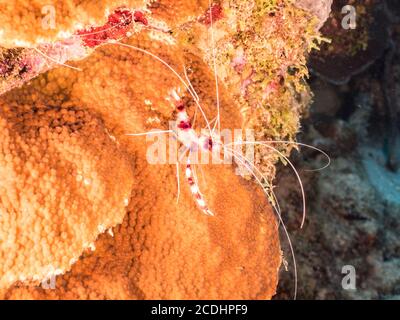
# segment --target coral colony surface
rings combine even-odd
[[[0,297],[4,299],[270,299],[276,292],[281,262],[292,264],[290,250],[281,251],[278,230],[280,226],[272,185],[277,161],[287,163],[286,157],[294,147],[301,116],[306,113],[311,100],[306,63],[309,53],[326,41],[318,32],[329,15],[332,1],[290,0],[108,0],[96,1],[0,0]],[[220,149],[222,155],[235,152],[220,140],[221,130],[253,129],[253,141],[271,141],[262,145],[253,144],[255,156],[252,165],[241,155],[232,163],[192,164],[185,153],[164,163],[151,163],[148,156],[153,138],[175,142],[190,152],[197,148],[210,153]],[[238,174],[238,165],[255,175]],[[239,155],[247,141],[245,136],[237,151]],[[143,135],[155,128],[159,133]],[[177,121],[172,130],[170,121]]]

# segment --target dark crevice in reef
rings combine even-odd
[[[332,165],[323,171],[311,172],[305,170],[323,166],[325,158],[317,152],[303,148],[301,154],[292,154],[292,160],[299,171],[306,189],[307,199],[307,221],[303,230],[298,229],[301,216],[301,199],[298,185],[290,168],[280,166],[276,183],[284,220],[291,234],[297,256],[297,265],[299,272],[299,299],[400,299],[400,173],[398,169],[400,160],[400,125],[399,121],[400,103],[400,47],[393,44],[400,43],[400,26],[390,22],[387,27],[391,38],[378,58],[365,70],[355,75],[347,82],[337,85],[326,77],[312,76],[311,85],[315,95],[309,118],[303,120],[303,126],[298,140],[325,150],[332,158]],[[293,272],[287,242],[282,234],[282,245],[289,263],[289,273],[281,269],[277,299],[291,299],[293,291]],[[354,266],[356,274],[356,290],[347,290],[342,287],[345,266]],[[390,5],[395,6],[399,15],[398,2],[389,1]],[[396,11],[392,8],[391,21],[395,20]],[[325,68],[333,68],[332,63]]]

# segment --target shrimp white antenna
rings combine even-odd
[[[265,143],[256,141],[254,142],[240,141],[232,143],[228,144],[228,145],[232,144],[236,145],[239,144],[239,145],[248,144],[261,145],[266,147],[274,151],[287,161],[293,170],[299,183],[301,191],[303,206],[303,210],[302,221],[300,227],[301,228],[303,228],[305,222],[306,214],[306,202],[305,193],[302,181],[300,176],[294,165],[292,163],[284,154],[275,148]]]
[[[107,42],[110,44],[114,44],[133,49],[137,51],[138,51],[150,56],[158,61],[167,67],[182,83],[189,92],[202,114],[206,123],[207,127],[207,128],[210,132],[210,134],[212,134],[212,130],[211,128],[208,120],[203,109],[197,100],[196,96],[191,91],[190,87],[179,74],[176,70],[165,61],[161,58],[149,51],[132,45],[126,44],[116,41],[111,41]]]
[[[281,210],[278,199],[275,193],[272,188],[271,184],[268,181],[268,180],[262,172],[244,156],[235,150],[231,149],[234,150],[234,154],[231,153],[235,158],[237,160],[243,159],[244,160],[239,162],[246,167],[245,168],[253,175],[255,174],[254,172],[255,170],[263,180],[269,189],[272,195],[273,199],[275,203],[272,204],[278,216],[282,215],[281,214]],[[260,183],[261,188],[265,189],[264,183]],[[222,146],[225,148],[228,144]],[[244,165],[247,163],[249,165]]]
[[[215,43],[213,25],[213,12],[212,7],[211,0],[209,0],[209,10],[211,26],[211,37],[213,61],[213,65],[215,81],[216,90],[217,110],[217,121],[214,126],[213,131],[213,133],[215,129],[218,125],[218,134],[220,131],[220,111],[219,90],[219,86],[217,72],[216,62]]]
[[[187,67],[183,66],[183,71],[185,72],[185,76],[186,80],[187,81],[189,85],[192,90],[193,94],[197,99],[197,101],[200,101],[200,99],[189,78],[187,73],[186,68]],[[194,114],[193,118],[192,127],[194,128],[196,124],[197,114],[197,112],[198,108],[196,104],[196,109],[194,110]],[[212,122],[213,121],[210,121],[210,126]]]
[[[82,69],[75,67],[72,66],[61,62],[47,55],[43,52],[37,48],[32,48],[36,51],[43,56],[51,61],[52,61],[57,64],[63,66],[70,68],[77,71],[82,71]]]
[[[285,224],[280,214],[277,211],[277,217],[278,215],[279,222],[282,226],[288,242],[290,249],[292,257],[294,269],[294,299],[295,301],[297,297],[298,275],[297,268],[297,264],[294,250],[291,239]],[[240,159],[241,155],[234,150],[225,146],[223,146],[225,151],[226,150],[229,154],[230,153],[250,171],[256,180],[259,185],[261,186],[263,191],[267,197],[269,196],[264,187],[261,181],[250,168],[246,163]],[[265,180],[265,177],[262,178]]]
[[[266,141],[245,142],[237,143],[235,144],[252,144],[263,145],[273,150],[278,153],[287,161],[294,171],[299,182],[301,188],[303,201],[303,216],[301,225],[301,229],[304,225],[306,212],[306,208],[305,194],[301,179],[298,172],[288,158],[281,153],[277,149],[267,145],[269,143],[293,144],[306,147],[317,151],[324,155],[328,159],[328,163],[321,168],[309,170],[304,170],[311,172],[323,170],[328,167],[329,167],[331,163],[331,159],[327,153],[320,149],[311,145],[303,143],[289,141],[275,140],[270,140]],[[232,143],[226,144],[231,145]]]
[[[317,151],[325,156],[328,161],[323,167],[315,169],[307,169],[303,171],[306,171],[311,172],[320,171],[325,169],[330,166],[331,162],[331,159],[329,155],[321,149],[308,144],[291,141],[279,140],[269,140],[265,141],[258,141],[256,142],[263,143],[275,143],[288,144],[292,144],[309,148],[314,150]]]
[[[187,71],[185,65],[184,67],[184,71],[185,77],[187,81],[187,82],[192,90],[193,95],[197,98],[198,102],[200,101],[200,100],[197,93],[192,84],[187,74]],[[192,126],[194,129],[194,127],[196,123],[198,108],[196,104],[195,112],[193,118]],[[211,126],[211,122],[210,120],[210,124]]]
[[[160,130],[158,131],[151,131],[140,133],[129,133],[124,135],[129,136],[142,136],[154,134],[172,133],[176,134],[175,133],[173,130]]]
[[[184,74],[188,84],[192,91],[192,94],[196,97],[197,101],[201,101],[200,100],[197,94],[197,93],[194,88],[188,76],[187,71],[185,66],[183,67],[184,69]]]

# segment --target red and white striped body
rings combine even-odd
[[[194,176],[193,173],[191,165],[189,159],[187,164],[185,172],[188,183],[190,187],[190,190],[196,202],[199,207],[206,215],[210,215],[212,216],[214,215],[209,209],[207,206],[205,201],[199,189]]]
[[[192,127],[190,119],[186,111],[185,105],[175,90],[172,90],[172,96],[175,101],[175,106],[177,113],[177,138],[184,146],[188,148],[189,152],[196,152],[200,150],[211,152],[214,145],[213,140],[211,136],[202,135],[198,136],[196,132]],[[193,173],[192,167],[190,163],[190,155],[188,159],[185,172],[187,181],[191,192],[199,208],[207,215],[214,215],[207,206],[205,201],[200,191]]]
[[[177,111],[177,137],[179,141],[191,151],[194,152],[200,150],[207,151],[211,151],[213,147],[213,140],[210,136],[202,135],[198,136],[193,128],[189,117],[186,111],[185,105],[174,89],[172,95],[175,101],[175,107]]]

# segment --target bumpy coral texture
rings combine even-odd
[[[151,165],[145,160],[149,143],[142,137],[130,137],[125,134],[147,131],[154,128],[168,129],[168,121],[175,119],[175,110],[166,99],[172,88],[180,88],[191,116],[195,115],[195,105],[182,84],[170,70],[148,55],[114,44],[98,47],[87,59],[72,64],[83,72],[62,67],[46,72],[21,88],[12,90],[0,97],[1,152],[0,165],[2,179],[0,183],[1,233],[0,255],[6,262],[0,269],[0,295],[4,298],[94,299],[98,298],[143,299],[172,298],[225,299],[270,299],[275,292],[281,258],[276,219],[260,187],[236,175],[232,165],[199,165],[200,187],[215,217],[207,217],[197,208],[185,181],[183,169],[180,174],[181,193],[177,204],[176,165]],[[15,46],[15,39],[32,45],[44,39],[52,42],[60,31],[76,31],[76,24],[102,25],[108,11],[120,6],[145,7],[152,12],[152,19],[170,27],[169,34],[145,30],[122,41],[156,53],[182,74],[184,65],[209,120],[216,116],[215,80],[209,51],[202,45],[206,38],[210,39],[209,24],[197,19],[207,11],[208,1],[162,1],[134,1],[80,1],[78,7],[71,1],[58,1],[56,9],[63,13],[56,30],[48,33],[35,26],[41,1],[30,2],[35,13],[28,13],[28,2],[16,1],[7,4],[7,10],[1,13],[4,23],[1,41],[3,46]],[[241,128],[246,120],[239,105],[248,95],[240,96],[242,81],[227,87],[223,80],[220,84],[221,128]],[[288,31],[297,21],[305,29],[308,14],[293,8],[291,1],[281,0],[266,11],[281,17],[287,12],[293,17],[290,24],[282,24],[281,29]],[[278,120],[273,119],[280,136],[294,135],[298,127],[298,106],[292,110],[287,106],[285,117],[293,124],[287,132]],[[263,85],[259,79],[265,70],[250,64],[248,68],[254,77],[249,77],[250,97],[257,97]],[[234,28],[228,32],[222,23],[222,45],[230,39],[236,39],[238,51],[242,40]],[[258,52],[251,49],[247,32],[243,46],[249,62],[256,61]],[[275,93],[293,97],[296,93],[287,89],[293,86],[293,74],[287,84],[277,89]],[[55,288],[46,290],[39,282],[57,273]],[[234,16],[236,4],[235,0],[220,18],[229,19]],[[286,69],[277,75],[274,70],[268,77],[281,79],[289,74]],[[299,51],[307,51],[311,37],[303,39]],[[20,20],[15,29],[11,26],[16,20],[8,16],[16,12]],[[218,60],[218,70],[227,69],[229,63]],[[205,127],[204,119],[197,116],[197,127]],[[259,6],[254,6],[248,14],[257,16]],[[276,110],[272,102],[263,112],[270,119],[265,110]],[[263,16],[253,23],[259,27]],[[267,1],[255,1],[263,7]],[[218,41],[218,26],[215,20],[216,36]],[[238,26],[244,22],[239,14]],[[288,38],[283,32],[281,42]]]
[[[0,119],[1,135],[1,176],[0,225],[1,235],[0,252],[2,262],[0,266],[0,287],[8,286],[17,280],[44,279],[50,275],[65,272],[85,248],[95,241],[100,229],[108,228],[122,222],[130,195],[133,178],[132,169],[127,157],[108,136],[102,123],[87,112],[65,105],[59,108],[38,107],[35,111],[31,105],[1,104]]]
[[[147,8],[151,8],[154,15],[166,22],[172,27],[187,21],[189,16],[196,16],[204,12],[208,5],[208,0],[195,0],[177,1],[161,0],[157,1],[147,0],[104,0],[100,1],[84,0],[83,1],[73,0],[54,1],[40,0],[27,1],[23,0],[0,0],[1,15],[2,21],[0,28],[0,46],[11,47],[22,45],[27,46],[34,46],[39,42],[51,42],[73,33],[77,30],[81,29],[87,26],[102,25],[107,19],[107,15],[114,9],[122,6],[136,9]],[[46,24],[54,12],[55,23],[54,27]]]
[[[145,161],[147,146],[145,139],[126,137],[124,133],[145,131],[155,126],[147,120],[159,117],[159,127],[174,115],[172,108],[164,99],[171,85],[180,86],[172,74],[152,59],[132,51],[109,45],[100,50],[78,65],[85,71],[79,74],[74,71],[57,69],[34,81],[32,85],[6,95],[2,99],[2,104],[9,104],[13,101],[29,101],[36,105],[44,103],[54,106],[67,104],[78,105],[94,114],[101,116],[110,133],[129,154],[134,167],[134,183],[130,205],[122,225],[114,229],[114,237],[108,234],[100,236],[94,253],[88,253],[72,267],[72,271],[58,278],[55,291],[31,288],[11,289],[5,297],[93,298],[269,298],[275,291],[280,255],[276,221],[260,190],[250,183],[243,183],[230,166],[203,168],[207,185],[203,185],[210,206],[216,213],[215,219],[204,216],[196,207],[188,189],[183,187],[180,199],[177,205],[175,167],[170,165],[150,165]],[[178,47],[173,48],[150,40],[145,36],[132,40],[143,47],[150,47],[178,65],[185,59],[191,59],[193,67],[199,67],[194,83],[205,102],[213,80],[203,63],[193,56],[184,57]],[[237,126],[240,118],[232,102],[223,94],[223,127]],[[117,167],[121,175],[126,173],[114,160],[110,165]],[[153,108],[145,107],[146,98],[152,102]],[[96,154],[88,154],[90,161]]]

